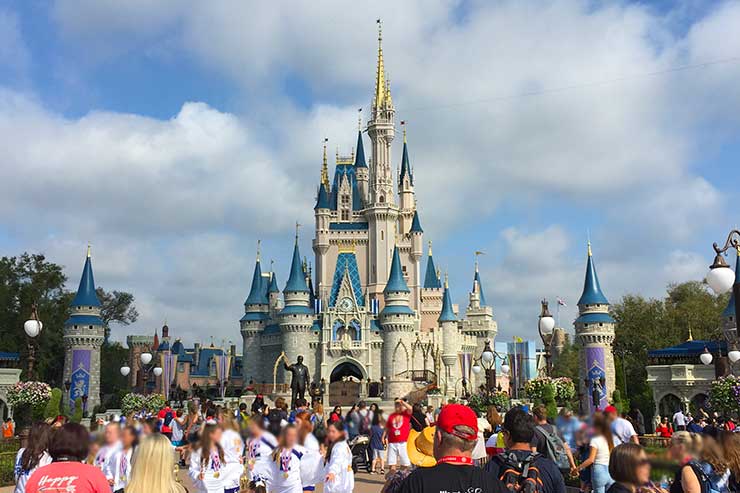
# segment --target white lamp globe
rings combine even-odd
[[[486,363],[491,363],[494,359],[494,354],[492,351],[488,350],[484,350],[481,356],[482,361]]]
[[[700,361],[705,365],[709,365],[713,362],[713,358],[712,354],[705,349],[705,353],[704,351],[700,356]]]
[[[147,365],[151,363],[152,359],[152,354],[147,352],[145,352],[140,355],[141,362],[145,365]]]
[[[480,365],[476,364],[474,365],[473,365],[471,369],[474,374],[478,374],[480,373],[482,369]]]
[[[160,367],[155,367],[153,370],[154,375],[157,377],[161,376],[163,371],[164,370]]]
[[[131,368],[127,366],[127,365],[120,367],[120,372],[123,377],[128,376],[130,373]]]
[[[740,351],[736,349],[735,349],[728,352],[728,357],[731,362],[733,364],[740,360]]]
[[[735,280],[735,273],[730,267],[718,267],[710,269],[706,277],[707,282],[712,289],[717,294],[721,294],[730,290]]]
[[[37,320],[27,320],[24,324],[24,331],[29,337],[34,338],[38,336],[41,331],[42,327],[42,323]]]
[[[551,333],[555,326],[555,321],[553,317],[549,316],[545,316],[540,318],[539,323],[539,328],[542,333]]]
[[[508,364],[502,364],[501,366],[501,370],[504,374],[508,374],[510,370],[510,368]]]

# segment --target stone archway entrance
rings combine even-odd
[[[670,420],[675,412],[683,408],[680,398],[673,394],[670,393],[663,396],[660,400],[658,406],[658,411],[661,416],[667,416]]]
[[[361,368],[356,363],[346,360],[337,365],[332,371],[330,376],[329,393],[329,406],[351,406],[359,401],[361,388],[364,374]]]

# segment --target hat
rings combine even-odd
[[[412,464],[419,467],[431,467],[436,465],[436,460],[433,453],[433,447],[434,435],[436,431],[436,427],[432,426],[430,427],[425,427],[421,432],[411,429],[408,437],[406,446],[409,459]]]
[[[477,440],[478,428],[477,417],[474,411],[470,407],[460,404],[448,404],[442,408],[436,423],[442,430],[465,440]],[[459,425],[472,428],[473,434],[466,434],[454,428]]]
[[[618,414],[618,412],[615,406],[612,405],[608,405],[604,410],[605,414],[609,414],[613,413],[614,414]]]

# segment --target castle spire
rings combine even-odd
[[[328,190],[330,186],[329,179],[328,165],[327,152],[327,146],[328,138],[325,138],[323,148],[323,157],[321,173],[321,184]]]
[[[487,306],[487,304],[483,289],[479,269],[478,256],[486,254],[481,251],[475,251],[475,262],[474,285],[473,287],[474,291],[477,289],[479,294],[479,301],[481,306]]]
[[[423,289],[440,289],[442,286],[433,260],[432,253],[432,244],[431,239],[428,244],[429,246],[428,253],[428,257],[425,276],[424,281]]]
[[[378,33],[378,54],[376,78],[374,109],[382,108],[384,106],[386,97],[386,85],[384,64],[382,46],[382,24],[381,19],[377,19]]]
[[[385,293],[392,292],[410,292],[407,284],[403,276],[403,272],[400,259],[399,251],[396,245],[394,249],[389,278],[384,291]]]
[[[415,210],[414,213],[410,230],[411,233],[423,233],[423,230],[420,224],[419,216],[418,214],[418,210]]]
[[[296,238],[290,272],[289,277],[284,290],[286,292],[309,292],[299,250],[298,242],[297,223],[296,230]]]
[[[587,247],[587,261],[586,272],[583,291],[577,305],[593,305],[600,304],[607,305],[608,301],[601,289],[593,260],[591,245],[589,240]]]
[[[268,301],[265,295],[266,292],[263,286],[263,278],[261,269],[259,240],[258,242],[256,261],[250,291],[246,301],[245,300],[245,305],[251,305],[268,304]]]
[[[406,133],[405,121],[402,121],[401,123],[403,127],[403,146],[401,167],[399,177],[399,188],[402,184],[404,177],[408,176],[410,185],[413,185],[413,176],[410,165],[407,146]]]
[[[100,302],[97,296],[91,260],[91,255],[90,246],[88,243],[86,258],[77,292],[70,306],[73,307],[80,307],[84,306],[97,307],[101,306]]]
[[[453,305],[449,291],[448,278],[447,274],[445,274],[443,301],[442,309],[438,318],[438,322],[442,323],[447,322],[456,322],[457,320],[453,310]]]
[[[358,130],[357,145],[357,150],[355,155],[355,159],[354,166],[357,168],[367,168],[366,160],[365,156],[361,130],[362,129]]]

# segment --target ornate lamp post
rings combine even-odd
[[[538,322],[538,328],[539,334],[542,340],[545,352],[546,368],[546,374],[549,378],[552,368],[550,347],[553,335],[553,330],[555,326],[555,321],[549,311],[547,300],[543,299],[541,302],[541,311]]]
[[[150,374],[153,374],[156,378],[162,375],[162,368],[154,366],[152,362],[153,356],[150,352],[145,352],[140,354],[139,362],[140,368],[144,375],[143,382],[144,392],[148,394],[150,390],[149,379]],[[130,374],[131,368],[125,363],[120,369],[120,373],[125,377]]]
[[[24,324],[24,330],[27,336],[28,356],[27,380],[33,380],[35,376],[34,370],[35,358],[35,339],[40,333],[43,327],[42,322],[38,319],[36,303],[33,303],[31,310],[31,316]]]
[[[489,394],[496,390],[501,390],[496,381],[497,376],[495,367],[496,357],[502,361],[501,370],[504,375],[508,374],[510,369],[507,356],[502,356],[491,348],[490,341],[485,342],[484,348],[480,356],[476,358],[471,369],[474,374],[478,374],[485,369],[486,383],[486,389]]]
[[[724,245],[721,248],[717,243],[713,243],[713,248],[715,252],[715,258],[706,277],[707,282],[716,294],[726,293],[732,289],[732,295],[734,299],[736,334],[740,334],[738,330],[738,322],[740,315],[740,283],[736,278],[736,273],[728,265],[722,256],[731,248],[737,249],[740,256],[740,231],[733,229],[729,233]],[[730,369],[732,369],[732,365],[740,360],[740,354],[734,340],[730,340],[730,349],[727,355],[730,362]],[[700,357],[701,362],[706,365],[711,364],[713,359],[712,355],[706,347]]]

